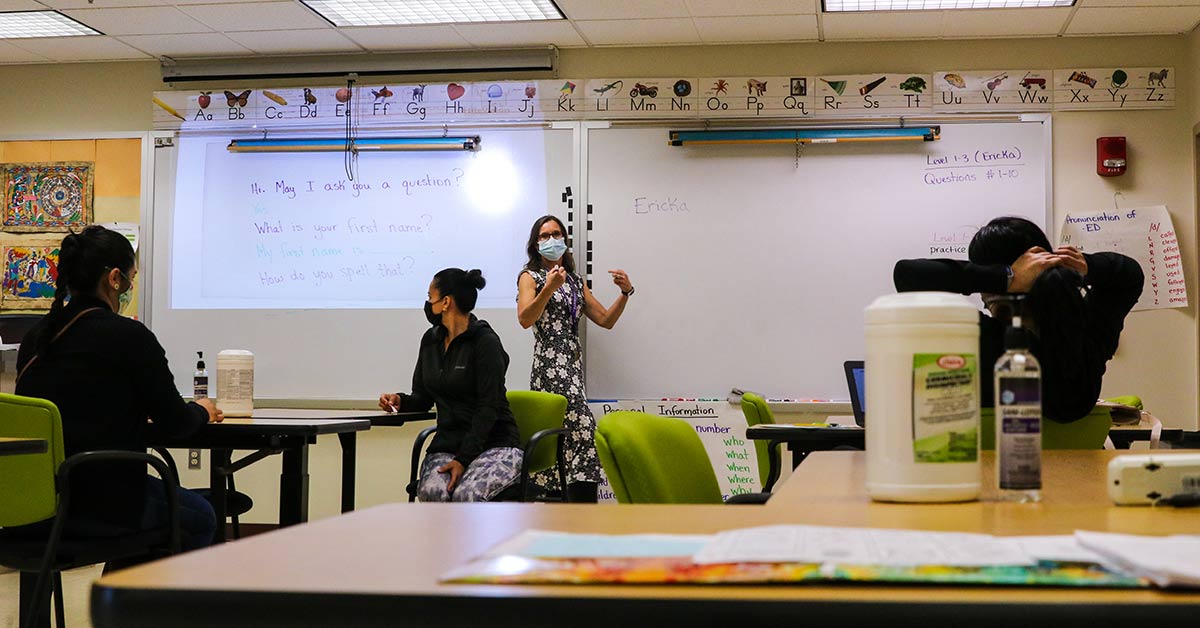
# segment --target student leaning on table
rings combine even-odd
[[[424,412],[437,404],[437,431],[422,463],[417,497],[422,501],[487,501],[517,482],[523,458],[518,429],[506,399],[505,376],[509,360],[498,336],[487,323],[471,314],[477,301],[478,291],[487,284],[480,271],[449,268],[436,273],[429,287],[425,313],[432,327],[422,336],[410,394],[384,393],[378,403],[383,410]]]
[[[165,435],[186,436],[208,421],[219,422],[224,416],[209,399],[186,404],[177,390],[164,351],[152,332],[139,322],[118,314],[127,305],[137,271],[135,254],[128,240],[116,232],[94,225],[80,233],[67,235],[61,242],[55,298],[49,313],[27,334],[18,351],[17,395],[47,399],[57,406],[61,414],[66,456],[89,450],[145,451],[149,445],[147,417]],[[166,525],[168,513],[164,482],[147,474],[143,462],[100,462],[71,477],[72,500],[68,523],[72,532],[81,536],[109,534],[115,529],[149,529]],[[186,551],[210,544],[217,524],[211,505],[196,493],[180,488],[182,546]]]
[[[1124,255],[1107,252],[1084,254],[1069,246],[1053,249],[1043,231],[1031,221],[1014,217],[995,218],[975,234],[968,249],[969,262],[946,259],[901,260],[894,268],[894,282],[898,291],[935,290],[987,296],[1008,293],[1026,293],[1022,320],[1033,332],[1031,349],[1042,366],[1044,411],[1047,418],[1063,423],[1081,419],[1093,409],[1099,396],[1106,363],[1116,352],[1125,317],[1141,296],[1144,273],[1136,261]],[[1003,352],[1003,339],[1007,321],[980,313],[980,355],[982,368],[989,369]],[[990,407],[994,404],[992,377],[981,377],[983,406]]]

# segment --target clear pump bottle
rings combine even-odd
[[[198,359],[193,381],[194,385],[193,392],[193,400],[208,398],[209,375],[203,358],[203,351],[197,351]]]
[[[995,380],[996,474],[999,498],[1003,501],[1022,502],[1037,502],[1041,500],[1042,416],[1040,364],[1029,350],[1029,331],[1022,328],[1019,312],[1019,299],[1013,299],[1014,312],[1011,325],[1006,331],[1005,338],[1006,351],[997,361],[994,374]]]

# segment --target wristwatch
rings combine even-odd
[[[621,291],[622,294],[627,297],[633,295],[635,291],[635,287],[631,286],[629,290],[627,291]]]

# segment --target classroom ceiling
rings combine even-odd
[[[56,9],[105,34],[101,36],[0,40],[0,64],[268,55],[541,46],[551,44],[562,48],[792,42],[1169,34],[1190,33],[1200,22],[1200,0],[1079,0],[1074,7],[1045,9],[965,10],[820,14],[820,0],[554,0],[568,19],[548,22],[498,23],[419,26],[336,28],[296,0],[0,0],[0,12]]]

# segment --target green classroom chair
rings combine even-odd
[[[763,492],[771,492],[781,473],[781,460],[779,448],[783,441],[773,441],[755,440],[754,443]],[[749,428],[762,424],[775,424],[775,419],[765,399],[756,393],[744,392],[741,398],[741,408]]]
[[[46,440],[48,445],[46,453],[9,456],[0,456],[0,565],[20,571],[19,597],[23,628],[48,625],[51,589],[47,585],[51,580],[58,628],[64,627],[61,570],[143,556],[156,552],[178,553],[180,545],[179,515],[177,501],[178,479],[161,459],[143,452],[115,451],[81,452],[66,459],[61,417],[56,406],[45,400],[0,393],[0,436]],[[70,499],[69,475],[77,468],[101,461],[141,461],[154,468],[166,484],[170,515],[168,528],[148,531],[113,530],[112,534],[101,537],[73,535],[66,520]]]
[[[723,499],[713,467],[703,444],[692,425],[682,420],[633,411],[618,411],[606,415],[599,420],[596,435],[596,448],[604,471],[619,503],[626,504],[722,504]],[[728,503],[765,503],[770,494],[758,493],[731,497]]]
[[[563,426],[568,399],[561,395],[537,391],[507,391],[506,396],[518,428],[521,442],[525,443],[522,467],[519,484],[497,496],[493,501],[504,501],[516,498],[520,501],[529,501],[530,475],[557,466],[561,493],[565,501],[566,489],[565,469],[556,462],[564,459],[563,450],[566,430]],[[410,502],[415,502],[420,476],[420,459],[428,439],[437,429],[435,425],[426,428],[420,432],[414,444],[410,470],[410,483],[405,487]],[[539,446],[543,440],[555,436],[556,447]]]
[[[1042,449],[1047,450],[1080,449],[1102,449],[1112,425],[1110,411],[1106,408],[1098,406],[1082,419],[1069,423],[1061,423],[1050,420],[1042,420]],[[981,408],[980,444],[981,450],[995,450],[995,417],[994,408]]]

